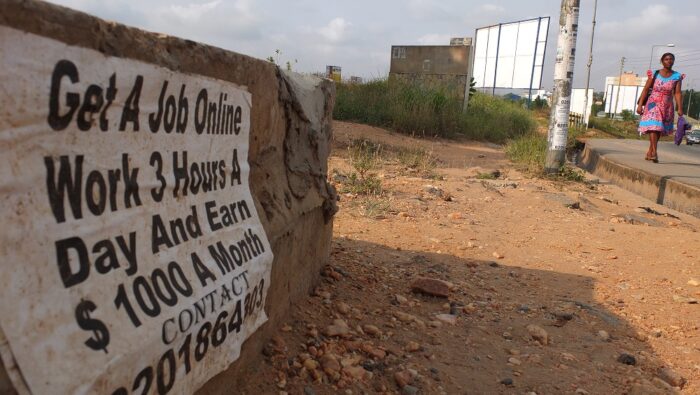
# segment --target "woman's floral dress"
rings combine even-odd
[[[639,131],[640,135],[653,131],[661,132],[662,136],[672,134],[675,115],[673,105],[673,96],[676,84],[685,77],[678,72],[674,72],[670,77],[664,77],[659,73],[656,78],[652,90],[642,114],[639,126]],[[648,70],[647,74],[649,78],[653,78],[652,70]]]

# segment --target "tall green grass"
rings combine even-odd
[[[633,120],[614,120],[609,118],[595,117],[591,117],[589,120],[589,126],[593,128],[598,129],[611,135],[618,138],[631,139],[641,139],[641,138],[638,132],[638,122]]]
[[[515,103],[499,98],[477,93],[471,98],[467,112],[462,112],[462,102],[454,95],[449,87],[430,87],[394,80],[381,79],[362,84],[345,84],[341,83],[336,85],[336,104],[334,110],[334,119],[359,122],[388,128],[410,135],[452,137],[462,136],[472,139],[503,143],[510,139],[529,134],[535,130],[536,124],[532,113]]]

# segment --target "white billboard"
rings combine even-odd
[[[570,106],[570,112],[572,113],[583,114],[584,120],[588,120],[589,118],[593,102],[593,89],[588,89],[588,99],[587,104],[585,99],[586,95],[586,89],[582,88],[576,88],[572,90]]]
[[[611,113],[618,114],[625,110],[636,112],[637,103],[639,97],[643,91],[644,86],[620,86],[612,84],[608,84],[606,87],[605,102],[605,113]]]
[[[539,18],[496,25],[476,29],[475,38],[476,42],[473,69],[477,88],[540,89],[543,65],[549,25],[549,16]]]

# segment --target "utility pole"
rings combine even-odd
[[[687,110],[685,114],[690,117],[690,109],[691,103],[693,96],[694,91],[693,90],[689,90],[688,93],[688,106]]]
[[[557,173],[565,163],[565,155],[568,137],[568,128],[574,67],[580,0],[562,0],[560,12],[556,62],[554,69],[554,82],[548,136],[548,146],[545,165],[545,172],[550,173]]]
[[[612,109],[611,116],[613,120],[615,115],[617,110],[619,99],[621,92],[621,82],[623,71],[625,59],[627,58],[623,57],[621,59],[620,71],[618,79],[618,88],[616,96],[615,105],[616,106]]]
[[[589,119],[591,114],[585,115],[588,110],[588,102],[589,90],[590,76],[591,68],[593,59],[592,54],[594,39],[594,35],[596,23],[597,0],[595,0],[594,5],[591,36],[590,40],[589,57],[587,65],[587,74],[585,94],[584,101],[584,108],[585,126],[586,130],[588,129]]]

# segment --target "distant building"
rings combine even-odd
[[[362,84],[363,82],[363,81],[362,77],[355,76],[351,76],[349,80],[350,83],[358,84]]]
[[[329,65],[327,66],[326,67],[326,78],[328,78],[336,82],[341,82],[342,78],[341,73],[341,67],[339,66],[335,66]]]
[[[450,45],[418,46],[414,45],[396,46],[391,47],[390,81],[395,80],[410,82],[417,82],[427,86],[448,88],[459,100],[464,100],[465,92],[468,92],[471,75],[472,52],[471,37],[450,40],[458,44]],[[462,45],[466,42],[470,45]]]
[[[625,72],[620,76],[610,76],[606,77],[604,98],[605,104],[605,112],[608,113],[618,114],[625,110],[635,112],[637,105],[637,101],[642,92],[646,82],[647,76],[641,77],[634,73],[630,72]]]

